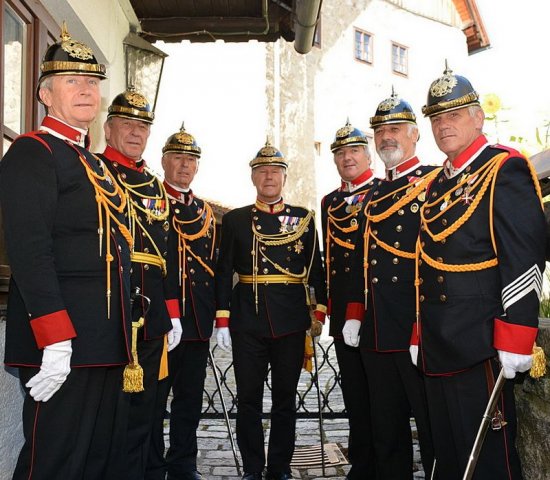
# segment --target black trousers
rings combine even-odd
[[[164,337],[148,340],[138,340],[137,348],[139,361],[144,373],[144,391],[137,393],[128,393],[130,401],[130,411],[128,423],[127,442],[127,464],[124,478],[128,480],[143,480],[145,476],[155,412],[157,397],[158,380],[160,363],[164,342]]]
[[[157,402],[155,416],[155,423],[151,440],[146,480],[164,480],[165,475],[168,471],[168,479],[178,479],[181,474],[197,470],[196,460],[198,452],[196,431],[201,417],[204,385],[209,348],[209,341],[182,341],[177,347],[168,354],[169,366],[169,376],[160,382],[157,394]],[[164,418],[170,387],[173,395],[170,408],[170,446],[164,460]]]
[[[423,465],[426,478],[430,478],[434,456],[424,383],[422,373],[412,364],[409,352],[399,352],[383,353],[360,349],[368,381],[377,473],[379,479],[390,480],[405,480],[413,478],[413,461],[412,436],[410,422],[411,415],[415,417]]]
[[[426,376],[425,381],[431,425],[435,448],[436,470],[439,479],[450,480],[459,480],[463,478],[463,474],[493,386],[498,374],[498,367],[494,360],[488,360],[466,371],[449,376]],[[513,392],[514,381],[507,381],[498,404],[498,408],[508,424],[499,430],[488,429],[473,478],[477,480],[518,480],[522,478],[519,458],[515,448],[516,426],[515,404]],[[486,365],[490,367],[488,373]],[[494,379],[488,378],[492,374]]]
[[[128,413],[128,400],[122,391],[123,367],[94,367],[92,368],[73,368],[62,386],[47,402],[36,402],[28,393],[25,383],[38,372],[39,368],[20,368],[20,380],[27,393],[24,400],[23,411],[23,430],[25,441],[19,456],[12,480],[120,480],[125,466],[125,442]]]
[[[305,335],[304,331],[277,338],[264,338],[243,332],[232,332],[233,358],[237,389],[238,406],[236,427],[237,439],[243,462],[244,471],[249,473],[262,471],[266,463],[262,422],[262,409],[264,384],[268,371],[268,366],[271,365],[272,406],[271,413],[271,427],[267,458],[268,471],[290,473],[290,464],[294,450],[296,421],[296,393],[303,362]]]
[[[342,392],[349,423],[348,457],[352,466],[346,477],[351,480],[373,480],[377,479],[372,430],[371,412],[369,400],[369,391],[366,373],[363,365],[359,348],[347,346],[342,339],[334,338],[335,349],[340,371]]]

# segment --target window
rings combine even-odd
[[[355,58],[360,61],[371,64],[372,62],[372,35],[366,32],[356,29],[355,30],[355,48],[354,50]]]
[[[313,46],[320,48],[321,48],[321,32],[322,28],[321,23],[321,19],[319,16],[318,22],[317,22],[314,34],[313,42]]]
[[[403,46],[396,43],[392,43],[392,69],[394,73],[400,74],[406,76],[408,75],[408,48]]]

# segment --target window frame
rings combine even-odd
[[[394,41],[391,41],[391,65],[392,73],[407,78],[409,75],[409,47]],[[396,47],[398,51],[402,50],[406,53],[405,61],[400,63],[404,63],[404,68],[405,72],[400,71],[395,69],[394,54],[394,48]]]
[[[373,45],[374,41],[374,36],[372,33],[354,26],[353,45],[353,55],[355,60],[363,64],[372,65],[374,64],[374,49]],[[368,36],[370,40],[368,46],[367,59],[359,58],[357,55],[357,42],[356,38],[358,33],[361,34],[363,41],[363,36]],[[364,46],[364,41],[360,44]],[[364,50],[362,48],[362,53]]]

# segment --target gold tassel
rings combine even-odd
[[[168,346],[167,335],[164,335],[163,349],[160,362],[158,380],[162,380],[167,377],[169,373],[168,366]]]
[[[313,347],[313,340],[312,336],[307,332],[305,338],[305,346],[303,363],[303,367],[307,372],[311,373],[313,369],[313,363],[312,361],[314,352]]]
[[[546,358],[544,350],[540,347],[535,344],[533,347],[533,351],[532,356],[533,357],[532,364],[529,374],[532,378],[538,379],[546,374]]]
[[[142,367],[138,364],[137,341],[137,337],[138,329],[144,325],[144,319],[142,316],[138,322],[132,322],[132,353],[133,361],[125,367],[123,374],[123,391],[129,393],[134,393],[144,391],[143,380],[144,375]]]

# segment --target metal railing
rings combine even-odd
[[[319,381],[321,412],[324,418],[345,418],[346,414],[342,396],[340,374],[335,353],[334,340],[330,337],[325,337],[316,343],[316,349],[318,373],[314,367],[311,373],[303,370],[300,377],[297,394],[297,418],[317,418],[319,414],[319,405],[315,383],[317,372]],[[235,419],[237,408],[237,394],[231,353],[224,352],[216,346],[214,341],[211,346],[228,415]],[[209,361],[203,399],[203,418],[223,418],[223,411],[218,389],[213,376],[211,362]],[[266,388],[264,392],[264,417],[269,418],[269,412],[271,408],[271,381],[269,371],[265,382]]]

